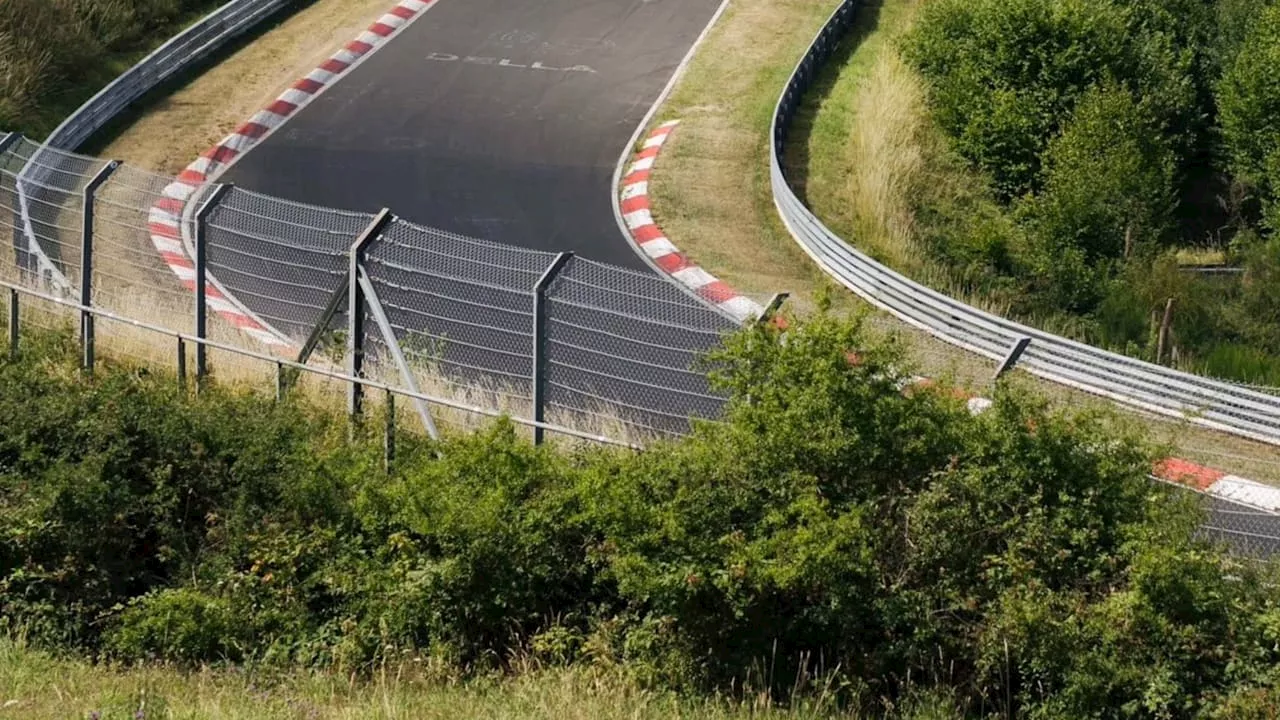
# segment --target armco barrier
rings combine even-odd
[[[139,98],[253,27],[294,0],[231,0],[165,43],[103,89],[60,124],[45,141],[44,146],[52,150],[74,150]],[[37,240],[36,223],[51,221],[40,217],[39,207],[41,192],[49,177],[59,171],[56,161],[61,156],[39,152],[30,158],[17,179],[18,205],[15,209],[20,229],[15,233],[14,246],[19,266],[41,277],[44,284],[57,292],[70,293],[71,285]]]
[[[867,301],[942,340],[999,361],[1020,338],[1032,339],[1018,366],[1038,376],[1137,408],[1171,417],[1187,417],[1198,425],[1269,443],[1280,444],[1280,397],[1152,364],[1085,345],[981,311],[910,280],[870,259],[830,231],[799,199],[784,174],[781,159],[790,125],[805,93],[810,89],[818,72],[849,29],[858,6],[857,0],[845,0],[828,20],[792,74],[777,105],[773,120],[770,158],[772,191],[779,214],[796,241],[827,273]]]

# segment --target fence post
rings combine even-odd
[[[575,255],[571,252],[564,252],[556,256],[535,285],[533,293],[534,298],[533,307],[534,320],[533,335],[532,391],[533,399],[533,420],[537,423],[534,427],[534,444],[541,444],[544,439],[544,429],[539,425],[545,421],[545,376],[546,354],[545,297],[546,291],[563,268]]]
[[[195,215],[194,242],[194,254],[195,276],[193,289],[195,297],[195,333],[197,341],[195,349],[195,369],[197,394],[201,391],[208,372],[207,361],[207,349],[203,341],[208,338],[207,325],[207,220],[209,215],[235,185],[219,183],[200,206]]]
[[[384,459],[384,468],[387,473],[391,473],[396,451],[395,424],[396,417],[395,412],[395,394],[388,387],[385,397]]]
[[[997,380],[1006,373],[1013,369],[1031,342],[1031,337],[1020,337],[1014,342],[1006,356],[994,374],[993,381]]]
[[[358,279],[365,260],[368,246],[393,218],[392,212],[384,207],[370,224],[356,239],[350,248],[348,274],[348,371],[351,378],[348,395],[348,413],[353,420],[358,419],[363,410],[363,386],[354,379],[363,377],[364,357],[364,316],[366,303],[363,289]]]
[[[12,211],[13,242],[12,247],[15,254],[15,262],[19,264],[19,270],[21,270],[22,250],[25,246],[25,238],[22,218],[20,210],[20,203],[15,202]],[[0,155],[5,154],[14,144],[23,139],[23,134],[16,132],[10,132],[0,140]]]
[[[180,334],[177,338],[177,376],[179,389],[185,393],[187,386],[187,373],[186,344],[184,339]]]
[[[20,319],[19,294],[17,290],[10,288],[9,294],[8,333],[10,359],[16,359],[19,351]]]
[[[93,251],[95,198],[98,188],[107,181],[121,164],[115,160],[107,162],[85,186],[83,190],[82,201],[81,276],[81,283],[79,303],[82,307],[80,314],[81,326],[82,369],[87,372],[92,372],[95,361],[94,334],[94,316],[88,308],[92,305]]]

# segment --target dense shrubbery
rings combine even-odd
[[[793,328],[783,343],[772,330],[754,329],[730,340],[722,381],[734,396],[726,424],[704,426],[690,439],[641,451],[534,449],[507,423],[433,447],[409,442],[391,475],[383,473],[374,443],[344,444],[341,424],[304,407],[215,392],[190,401],[159,380],[122,369],[101,368],[93,381],[79,378],[66,347],[0,363],[0,608],[9,629],[42,642],[127,659],[335,666],[350,671],[428,654],[466,667],[502,666],[513,653],[530,653],[543,662],[619,663],[650,681],[682,687],[836,687],[847,700],[882,710],[921,690],[949,699],[958,714],[1042,717],[1225,717],[1277,707],[1280,598],[1269,570],[1233,563],[1192,537],[1197,517],[1186,498],[1146,480],[1150,451],[1132,438],[1106,440],[1097,417],[1061,415],[1006,387],[989,413],[975,419],[945,390],[898,391],[904,365],[895,345],[874,342],[854,323],[820,316]],[[852,365],[845,349],[866,348]]]
[[[1280,10],[1264,0],[937,0],[927,5],[903,46],[905,56],[927,81],[932,116],[955,150],[985,181],[1011,224],[953,221],[961,213],[977,214],[972,202],[951,209],[931,195],[916,199],[922,244],[964,289],[983,291],[1016,314],[1137,355],[1259,383],[1280,384],[1280,341],[1248,296],[1280,294],[1277,266],[1264,248],[1274,230],[1280,169],[1280,90],[1270,71],[1280,57]],[[1249,269],[1244,281],[1182,273],[1177,283],[1166,282],[1179,247],[1214,251]],[[1176,301],[1164,358],[1152,341],[1169,298]],[[1205,308],[1187,307],[1187,295],[1211,300]]]
[[[178,23],[195,12],[208,10],[220,4],[217,0],[5,0],[0,10],[0,129],[44,137],[69,112],[128,67],[138,53],[160,44],[176,31]]]

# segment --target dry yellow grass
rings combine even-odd
[[[670,718],[704,718],[709,720],[853,718],[820,699],[803,701],[790,709],[779,709],[762,697],[734,703],[718,699],[689,699],[670,692],[647,689],[618,673],[600,670],[540,668],[531,662],[516,675],[463,681],[430,660],[382,669],[371,678],[362,681],[334,674],[300,672],[257,677],[243,672],[204,669],[188,672],[156,667],[111,667],[49,656],[7,639],[0,639],[0,720],[46,720],[94,717],[109,720],[176,718],[219,720],[460,720],[466,718],[576,720],[666,720]],[[941,718],[949,716],[942,709],[925,706],[908,717]]]

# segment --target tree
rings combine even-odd
[[[1092,305],[1112,263],[1144,247],[1156,245],[1170,233],[1169,217],[1176,203],[1173,154],[1166,141],[1129,91],[1113,85],[1088,90],[1060,135],[1053,139],[1044,154],[1043,193],[1021,205],[1020,214],[1028,228],[1034,269],[1056,298],[1056,307],[1087,311]]]

